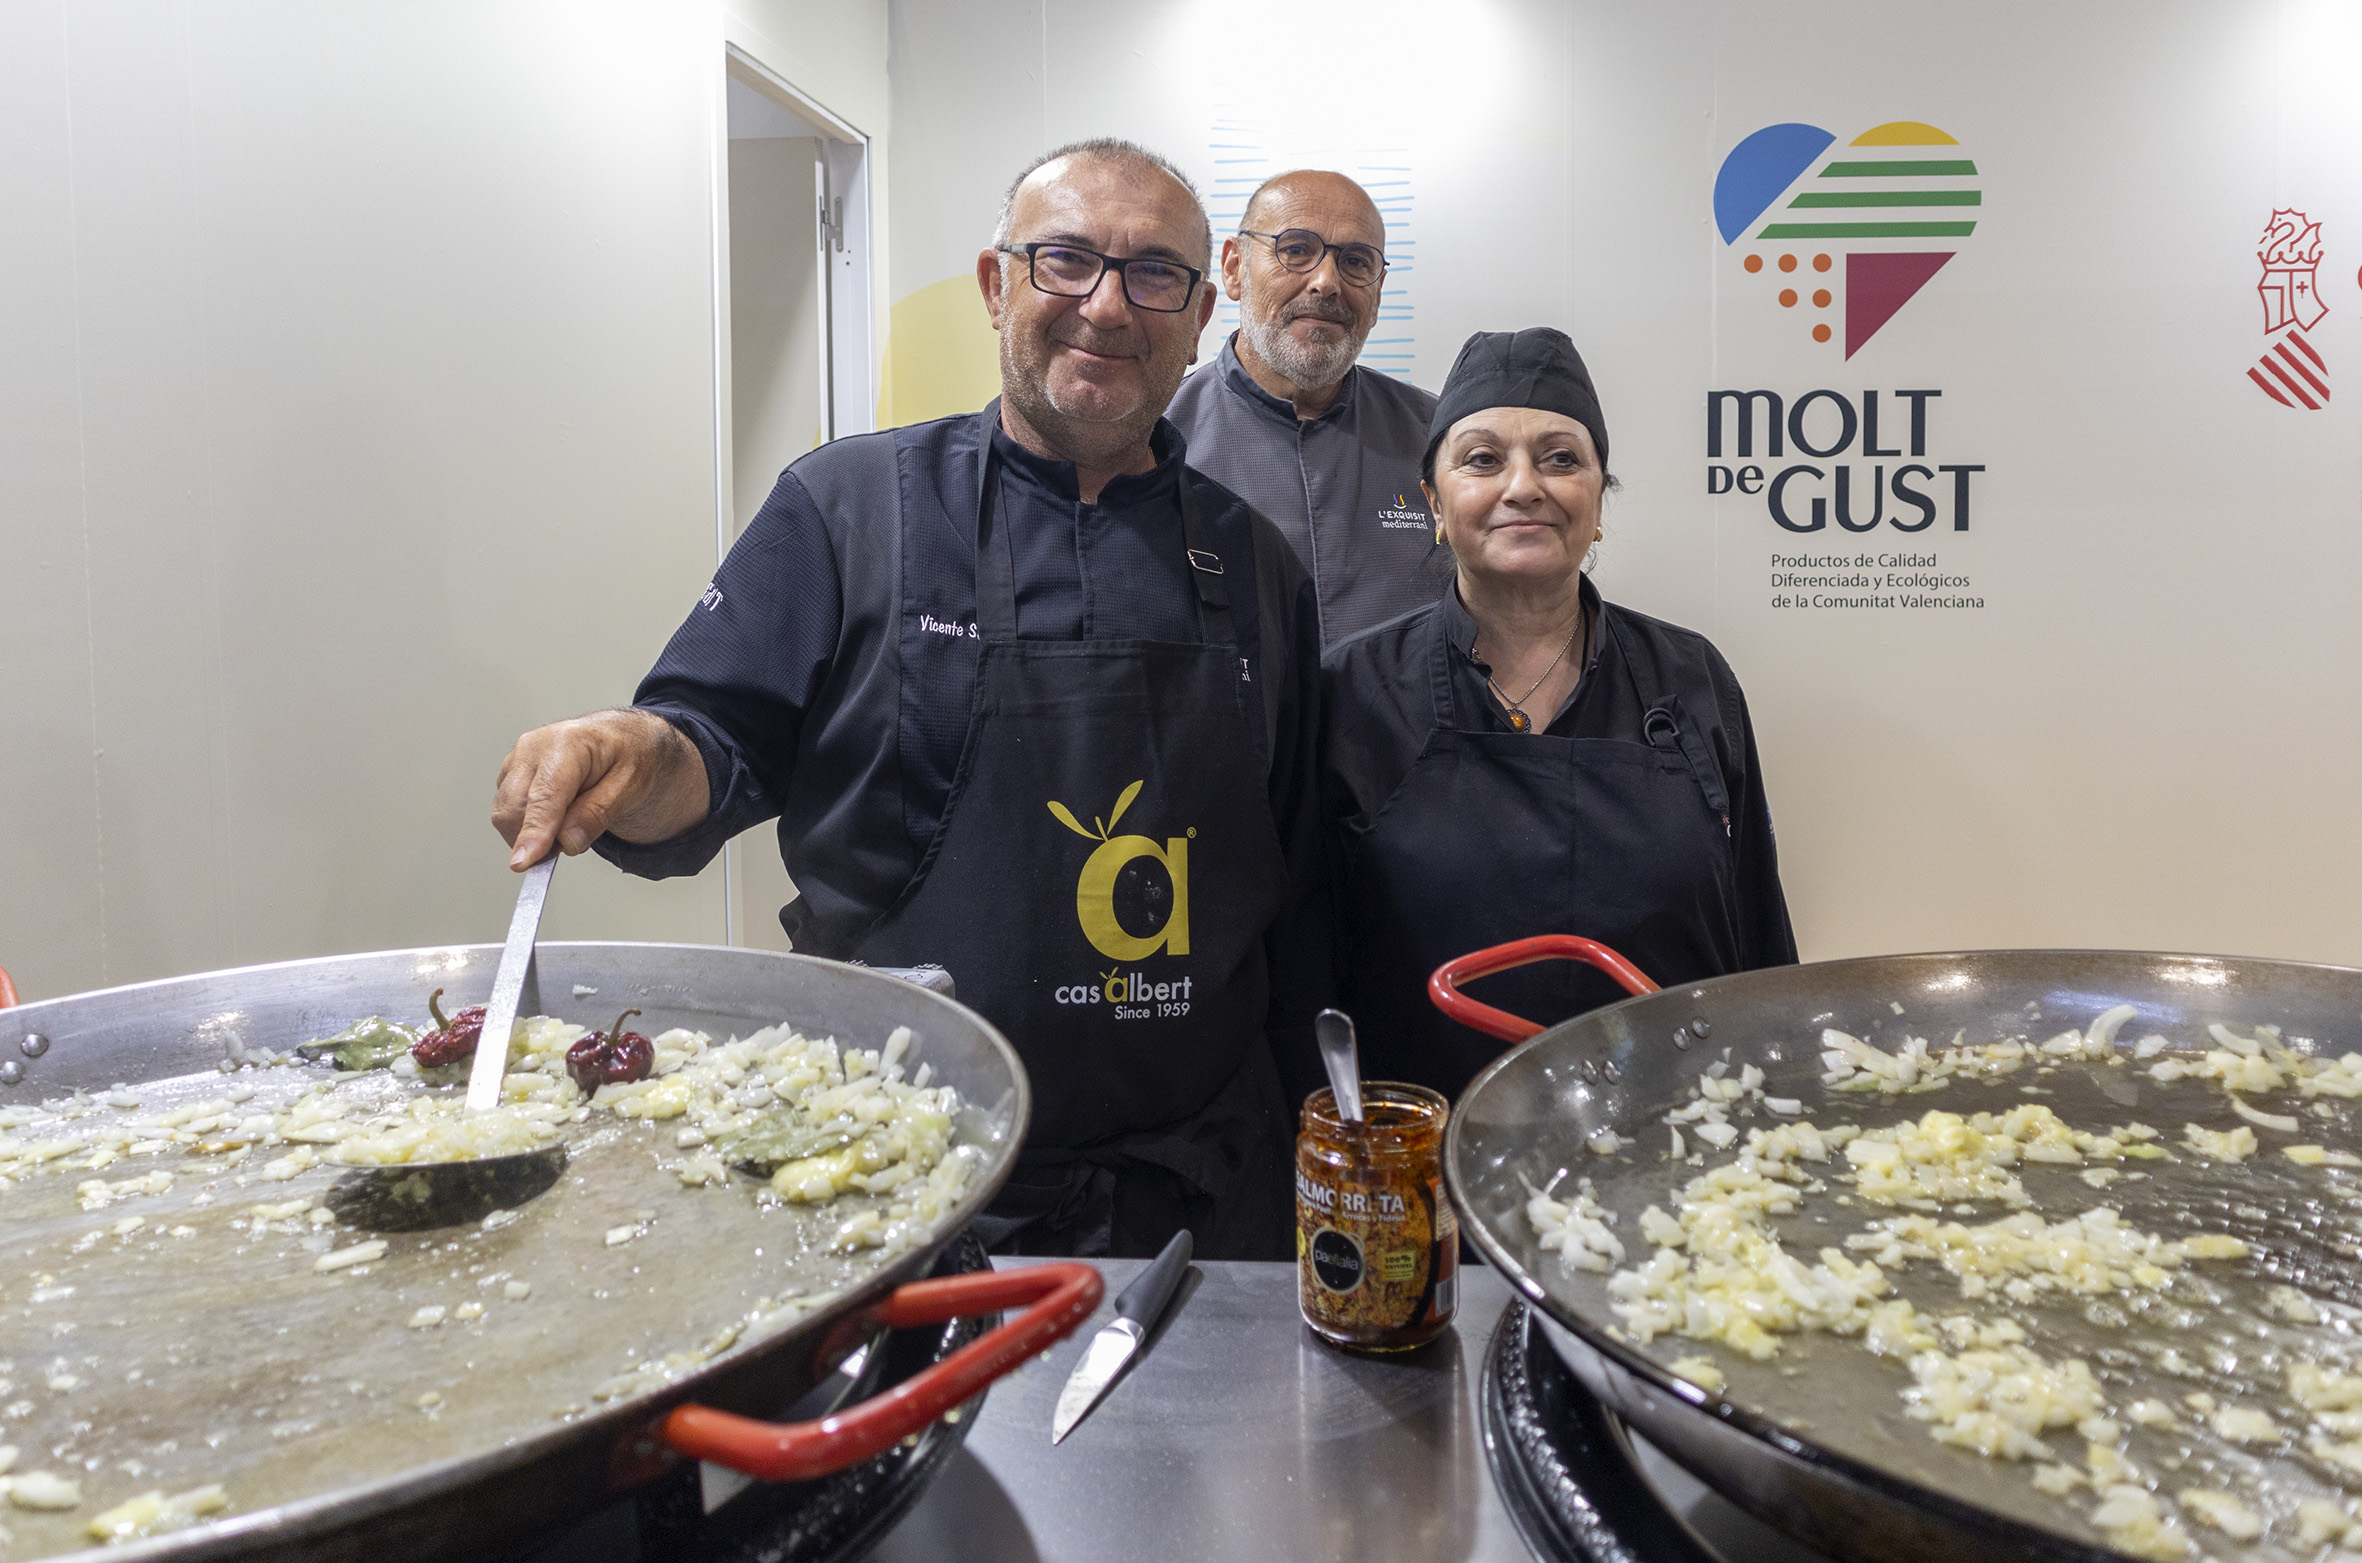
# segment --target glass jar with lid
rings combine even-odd
[[[1300,1308],[1308,1325],[1326,1341],[1349,1350],[1392,1353],[1427,1344],[1449,1327],[1457,1306],[1458,1227],[1443,1181],[1442,1148],[1449,1104],[1435,1091],[1406,1084],[1363,1082],[1365,1119],[1357,1124],[1341,1117],[1330,1089],[1317,1090],[1303,1104],[1297,1148],[1296,1199]]]

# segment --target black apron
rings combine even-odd
[[[960,997],[1008,1035],[1029,1072],[1032,1126],[1011,1183],[978,1229],[997,1251],[1148,1257],[1180,1226],[1192,1227],[1200,1257],[1283,1258],[1288,1253],[1290,1125],[1264,1034],[1268,987],[1264,936],[1285,901],[1288,874],[1264,787],[1262,703],[1237,653],[1219,559],[1209,546],[1186,471],[1179,478],[1184,537],[1198,588],[1203,643],[1018,640],[1013,551],[1006,526],[994,522],[999,460],[988,454],[977,518],[976,599],[981,646],[966,741],[939,830],[903,894],[848,954],[876,965],[942,964]]]
[[[1605,942],[1665,986],[1741,969],[1728,793],[1703,731],[1675,694],[1659,687],[1605,604],[1598,622],[1615,643],[1644,711],[1643,742],[1487,730],[1480,712],[1462,710],[1442,613],[1430,616],[1434,730],[1397,789],[1363,826],[1348,825],[1340,870],[1346,997],[1359,1027],[1365,1076],[1421,1083],[1454,1098],[1503,1045],[1442,1015],[1426,996],[1426,979],[1444,960],[1541,933],[1572,933]],[[1627,995],[1590,966],[1553,960],[1487,978],[1469,988],[1482,1001],[1548,1026]]]

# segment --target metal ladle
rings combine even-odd
[[[357,1168],[330,1191],[325,1201],[341,1218],[377,1231],[420,1230],[478,1220],[494,1211],[522,1204],[551,1187],[566,1166],[567,1152],[561,1140],[534,1150],[466,1160],[403,1163]],[[553,848],[549,855],[525,871],[472,1061],[465,1110],[472,1115],[498,1106],[507,1056],[548,890],[560,853]]]
[[[1356,1034],[1353,1020],[1343,1012],[1332,1008],[1319,1012],[1315,1024],[1316,1037],[1338,1110],[1346,1121],[1359,1123],[1364,1120]]]

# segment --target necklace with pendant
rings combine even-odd
[[[1513,731],[1523,734],[1532,728],[1532,720],[1522,708],[1523,702],[1531,697],[1562,662],[1583,628],[1584,616],[1579,608],[1567,640],[1550,664],[1523,695],[1513,700],[1487,672],[1488,685],[1507,708],[1507,719]],[[1471,641],[1470,656],[1475,657],[1476,643]]]

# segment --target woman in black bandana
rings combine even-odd
[[[1359,1021],[1365,1075],[1424,1084],[1454,1097],[1502,1045],[1443,1018],[1424,995],[1428,974],[1450,957],[1539,933],[1573,933],[1608,943],[1665,986],[1797,959],[1778,874],[1769,812],[1743,696],[1726,662],[1702,636],[1604,601],[1581,568],[1599,536],[1609,443],[1597,396],[1581,357],[1563,332],[1544,328],[1471,336],[1453,368],[1431,422],[1423,485],[1440,537],[1456,554],[1456,582],[1440,601],[1339,644],[1324,660],[1323,799],[1338,838],[1339,975],[1345,1008]],[[1590,967],[1552,960],[1475,983],[1472,996],[1547,1025],[1624,996]]]

